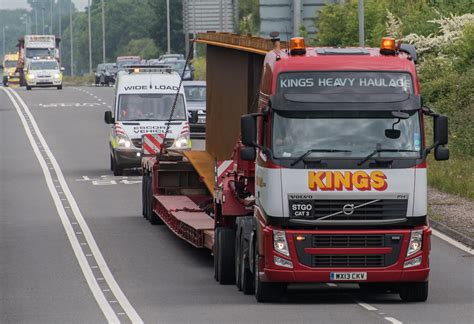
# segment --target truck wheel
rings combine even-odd
[[[218,264],[217,265],[218,279],[221,285],[226,285],[235,284],[235,233],[234,229],[228,228],[221,228],[218,233],[217,240],[217,260]]]
[[[162,219],[153,211],[153,203],[154,199],[153,195],[152,180],[151,176],[148,176],[146,191],[147,196],[146,197],[146,208],[147,206],[146,213],[146,217],[152,225],[163,225],[164,223]]]
[[[31,90],[32,88],[33,87],[27,86],[26,85],[26,90]]]
[[[286,284],[280,283],[274,283],[264,282],[260,281],[259,274],[259,258],[257,245],[254,249],[254,282],[255,288],[254,290],[257,301],[262,303],[269,302],[275,302],[280,300],[286,289]]]
[[[247,255],[247,260],[246,259],[245,251],[249,252],[248,245],[245,240],[242,233],[240,240],[240,246],[239,250],[240,254],[240,268],[239,272],[240,278],[240,290],[246,295],[251,295],[254,291],[252,274],[250,270],[250,266],[247,261],[250,259]]]
[[[414,283],[404,283],[400,285],[400,296],[403,301],[408,302],[423,302],[427,300],[428,294],[428,282],[418,282]]]
[[[236,234],[235,249],[235,282],[238,290],[242,292],[241,277],[241,262],[242,264],[241,257],[242,257],[241,250],[241,244],[242,234],[238,234],[237,236]]]

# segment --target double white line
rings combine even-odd
[[[70,243],[91,291],[109,323],[120,323],[121,319],[128,321],[124,318],[126,314],[132,323],[143,323],[143,321],[128,300],[115,280],[100,251],[87,224],[84,219],[74,198],[66,182],[60,167],[38,127],[36,122],[28,107],[22,99],[14,90],[7,88],[2,88],[13,104],[18,114],[45,177],[47,185]]]

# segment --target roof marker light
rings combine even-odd
[[[305,42],[303,37],[295,37],[290,39],[290,51],[291,55],[304,55],[306,52]]]
[[[396,51],[395,39],[391,37],[383,37],[381,43],[380,49],[380,53],[384,55],[393,55],[397,52]]]

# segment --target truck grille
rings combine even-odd
[[[343,267],[383,267],[385,262],[384,261],[384,255],[312,255],[312,267],[332,267],[336,268]]]
[[[312,248],[334,248],[345,247],[349,248],[354,247],[384,247],[384,235],[312,235]]]

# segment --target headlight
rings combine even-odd
[[[29,80],[35,79],[35,75],[33,74],[28,74],[27,77]]]
[[[128,137],[121,135],[118,140],[118,145],[121,147],[130,148],[131,146],[131,142]]]
[[[407,252],[407,257],[412,255],[418,252],[422,249],[423,231],[421,230],[415,230],[411,232],[410,240]]]
[[[185,133],[187,134],[182,134],[174,141],[173,148],[180,149],[185,149],[189,148],[189,141],[190,143],[189,133]]]
[[[274,230],[273,233],[273,240],[274,250],[284,255],[289,256],[290,256],[288,245],[285,232],[283,231]]]
[[[55,73],[54,76],[54,78],[59,79],[60,78],[60,74],[59,73]]]

